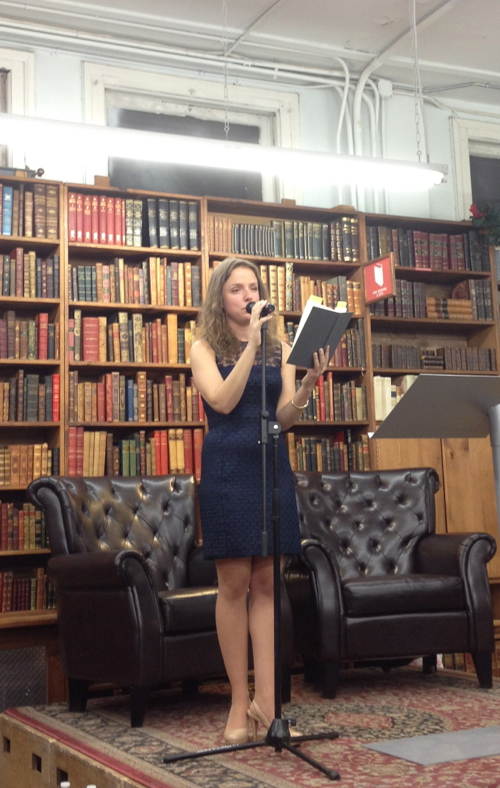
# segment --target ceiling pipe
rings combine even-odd
[[[226,54],[230,54],[247,36],[258,24],[279,6],[288,0],[277,0],[254,20],[243,32],[229,47]]]
[[[382,65],[390,56],[393,51],[411,32],[410,25],[406,30],[388,44],[364,69],[359,78],[354,98],[353,111],[353,117],[355,152],[358,155],[362,155],[361,101],[361,97],[368,79],[374,71]],[[421,30],[428,26],[460,3],[463,0],[444,0],[441,4],[426,14],[417,21],[417,27]]]

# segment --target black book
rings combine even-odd
[[[155,198],[147,198],[147,229],[148,227],[147,245],[151,247],[158,247],[158,229],[157,202]]]
[[[316,302],[309,300],[306,305],[297,330],[288,363],[294,364],[300,367],[309,368],[313,367],[313,354],[321,347],[325,349],[328,345],[331,358],[354,313],[346,312],[338,312]]]

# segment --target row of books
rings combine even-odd
[[[97,381],[87,380],[79,382],[79,371],[69,371],[69,409],[68,418],[70,423],[139,422],[191,422],[204,421],[203,401],[191,376],[187,385],[185,373],[181,373],[176,377],[169,375],[163,376],[160,383],[148,378],[146,371],[138,371],[134,377],[127,377],[116,371],[101,376]]]
[[[489,281],[479,280],[465,280],[452,287],[449,297],[426,296],[427,291],[425,283],[405,281],[397,279],[396,284],[396,296],[370,304],[370,313],[374,316],[387,316],[409,318],[449,319],[458,320],[493,320],[491,288]]]
[[[394,379],[384,376],[374,375],[373,381],[374,391],[374,398],[375,420],[382,421],[386,418],[418,376],[413,374],[407,374],[398,379]]]
[[[474,229],[457,234],[433,233],[417,230],[366,225],[368,259],[372,260],[394,251],[396,265],[435,270],[457,270],[490,271],[488,236]]]
[[[99,303],[135,304],[197,307],[201,306],[201,270],[199,265],[188,262],[168,262],[167,258],[149,257],[139,265],[125,263],[124,258],[117,258],[111,264],[99,263],[71,266],[69,280],[69,301],[81,301]]]
[[[0,255],[0,280],[2,284],[2,296],[6,296],[22,298],[59,298],[60,290],[60,263],[58,254],[45,257],[38,256],[35,250],[26,251],[21,247],[15,247],[10,254]]]
[[[198,205],[197,201],[161,198],[138,199],[114,197],[103,194],[84,194],[76,192],[68,192],[68,231],[70,243],[85,243],[120,246],[151,247],[199,251],[200,247]]]
[[[361,421],[368,419],[367,412],[366,388],[362,386],[356,386],[354,381],[348,381],[344,383],[333,383],[333,372],[328,372],[318,378],[307,408],[301,413],[300,421]],[[301,382],[297,380],[296,387],[300,388]]]
[[[82,316],[81,310],[75,309],[73,318],[68,318],[68,355],[70,363],[81,361],[89,362],[134,363],[164,363],[173,364],[189,362],[191,346],[194,340],[196,326],[194,321],[187,321],[184,326],[179,327],[177,314],[168,312],[163,321],[159,318],[143,323],[143,313],[118,312],[112,315],[102,316]]]
[[[45,573],[42,566],[29,572],[16,572],[10,571],[0,572],[0,609],[1,613],[56,609],[55,588]]]
[[[1,234],[5,236],[58,239],[58,220],[59,208],[58,189],[57,185],[46,184],[42,182],[31,184],[20,183],[14,187],[6,184],[0,184],[0,222]]]
[[[21,508],[10,502],[0,502],[0,551],[44,549],[48,547],[48,540],[46,531],[45,516],[43,512],[30,503],[23,503]]]
[[[292,470],[297,471],[303,470],[312,471],[330,472],[352,470],[370,470],[368,436],[364,434],[353,436],[349,428],[331,437],[320,438],[315,436],[298,437],[292,432],[286,432],[288,452]]]
[[[391,345],[372,343],[372,355],[374,368],[414,369],[435,369],[473,371],[496,371],[496,352],[494,348],[463,347],[421,348],[411,345]]]
[[[363,319],[353,319],[351,322],[352,327],[348,328],[343,335],[340,342],[335,350],[330,362],[333,366],[341,368],[344,367],[366,367],[365,339],[364,338],[364,323]],[[294,340],[298,325],[292,322],[286,322],[285,328],[289,343],[292,345]]]
[[[36,444],[23,444],[0,445],[0,486],[20,486],[25,487],[29,485],[33,479],[48,475],[58,475],[60,466],[59,462],[60,454],[58,446],[49,448],[48,443]]]
[[[49,313],[39,313],[33,318],[24,317],[16,318],[15,310],[7,310],[0,320],[0,359],[37,360],[58,360],[60,355],[59,323],[49,323]]]
[[[10,379],[0,379],[0,422],[59,422],[60,416],[60,377],[58,373],[42,376],[19,369]]]
[[[274,264],[260,264],[259,268],[262,281],[266,285],[269,295],[269,300],[277,307],[280,312],[302,311],[311,295],[323,298],[323,303],[330,308],[335,308],[340,300],[348,304],[348,311],[360,315],[362,311],[361,283],[354,281],[348,280],[346,276],[341,275],[322,280],[294,273],[292,262],[284,265]],[[214,261],[213,268],[217,266],[220,261]]]
[[[327,260],[349,262],[359,262],[359,229],[358,218],[346,216],[331,222],[308,222],[288,220],[273,220],[265,224],[234,222],[231,217],[224,215],[208,214],[208,235],[209,251],[230,254],[242,254],[295,259],[300,260]]]
[[[201,456],[204,432],[203,428],[185,429],[152,430],[146,436],[146,431],[142,430],[122,440],[117,441],[115,436],[110,432],[85,430],[81,427],[69,427],[68,446],[68,476],[129,476],[144,475],[153,476],[174,473],[192,473],[199,482],[201,475]]]

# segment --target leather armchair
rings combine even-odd
[[[215,609],[217,595],[215,562],[203,560],[201,547],[196,546],[195,481],[190,475],[150,477],[44,477],[34,480],[27,489],[30,500],[45,511],[52,554],[48,564],[48,574],[56,586],[59,635],[63,670],[68,679],[70,711],[85,711],[89,683],[110,683],[131,687],[131,727],[142,726],[150,689],[174,681],[181,681],[185,692],[195,691],[200,678],[226,674],[216,632]],[[282,599],[283,659],[283,700],[290,698],[290,669],[293,659],[291,613],[285,594]]]
[[[345,661],[368,662],[390,666],[391,661],[424,656],[424,670],[433,670],[437,653],[463,652],[471,653],[481,687],[492,687],[492,654],[494,647],[492,607],[486,565],[496,551],[495,539],[485,533],[435,534],[435,494],[439,488],[438,474],[430,468],[338,473],[296,472],[296,489],[303,546],[301,557],[287,568],[286,583],[292,608],[296,649],[303,654],[306,674],[312,678],[319,665],[325,698],[335,696],[341,663]]]

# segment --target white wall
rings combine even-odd
[[[457,217],[452,138],[450,130],[450,118],[454,112],[470,114],[480,111],[491,117],[495,115],[494,108],[463,104],[453,107],[426,105],[430,162],[448,165],[449,171],[447,182],[423,194],[389,193],[386,201],[380,193],[378,203],[371,192],[365,192],[364,210],[375,210],[395,214],[449,219],[464,218]],[[35,99],[36,115],[47,118],[83,122],[83,56],[35,48]],[[301,146],[306,149],[334,152],[340,98],[333,89],[299,89]],[[395,95],[385,100],[386,124],[385,155],[389,158],[417,161],[414,119],[413,96]],[[69,154],[52,158],[45,156],[43,161],[31,161],[27,151],[26,162],[31,168],[44,167],[47,178],[72,182],[93,182],[93,173],[87,173],[81,164]],[[354,197],[347,188],[342,191],[320,182],[315,186],[302,189],[302,203],[322,207],[331,207],[339,203],[354,204]],[[370,155],[367,114],[365,109],[364,134],[364,154]],[[296,90],[274,82],[268,87],[281,90]],[[24,166],[24,160],[15,162],[16,166]],[[0,39],[0,47],[9,45]],[[247,80],[239,80],[240,84],[251,83]],[[137,68],[136,63],[130,63],[130,68]],[[344,134],[344,151],[347,150]],[[500,119],[492,119],[500,124]]]

